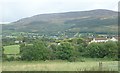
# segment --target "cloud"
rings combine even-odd
[[[118,4],[118,0],[88,0],[90,1],[86,0],[0,0],[0,22],[2,21],[6,22],[10,22],[15,21],[22,18],[32,16],[37,14],[50,13],[66,12],[71,11],[82,11],[86,10],[99,9],[104,9],[115,10],[117,11]]]

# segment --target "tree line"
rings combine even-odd
[[[20,44],[20,56],[19,60],[28,61],[34,61],[45,60],[43,61],[48,60],[66,60],[71,62],[76,61],[84,57],[85,58],[110,58],[114,60],[118,60],[118,47],[119,43],[117,42],[107,41],[109,42],[103,43],[94,43],[88,44],[84,39],[80,38],[76,38],[72,39],[67,39],[61,40],[45,39],[37,39],[32,41],[31,44],[23,43]]]

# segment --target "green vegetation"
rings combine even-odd
[[[19,46],[20,47],[19,45],[9,45],[11,46],[6,46],[2,47],[4,48],[4,54],[19,54],[20,52]]]
[[[24,39],[23,37],[18,40],[22,41],[20,40],[25,41],[17,44],[15,42],[14,45],[9,45],[9,42],[4,41],[5,44],[10,46],[3,46],[2,51],[3,55],[3,71],[8,71],[12,70],[16,71],[20,70],[25,71],[47,71],[88,71],[101,71],[99,70],[108,71],[117,71],[118,69],[118,52],[117,54],[119,42],[115,42],[109,41],[105,43],[93,43],[89,44],[84,38],[77,38],[65,39],[58,39],[40,38],[33,38],[35,39],[28,38]],[[102,61],[102,67],[100,64]]]
[[[86,39],[81,38],[63,39],[59,40],[59,39],[38,38],[32,39],[27,38],[26,41],[23,37],[19,40],[24,40],[24,42],[18,44],[10,45],[9,44],[9,42],[5,45],[9,45],[10,46],[3,46],[2,50],[3,52],[3,57],[2,70],[5,71],[44,71],[118,71],[118,56],[117,58],[118,52],[117,54],[119,42],[115,42],[109,41],[105,43],[95,43],[87,44],[89,43],[84,40]]]
[[[46,44],[40,41],[36,41],[32,44],[34,45],[28,45],[21,48],[20,47],[21,51],[21,59],[24,60],[29,60],[27,61],[36,60],[45,60],[49,59],[49,48],[48,50]]]
[[[99,64],[99,62],[97,61],[93,61],[95,60],[89,61],[89,60],[86,62],[74,62],[58,61],[33,61],[27,62],[29,61],[25,62],[27,61],[17,61],[7,62],[3,62],[3,68],[2,66],[3,71],[100,71]],[[118,62],[116,61],[102,61],[102,71],[118,71]]]
[[[70,62],[72,62],[79,61],[84,62],[84,59],[82,58],[102,58],[106,59],[106,58],[114,60],[118,60],[118,42],[115,42],[109,41],[105,43],[93,43],[89,44],[89,43],[84,40],[86,39],[80,38],[66,39],[60,40],[44,38],[29,39],[29,41],[25,40],[24,39],[23,37],[24,42],[22,43],[18,43],[21,45],[19,46],[20,45],[15,45],[5,46],[3,47],[3,51],[4,61],[5,59],[11,61],[9,60],[14,60],[31,61],[38,61],[45,60],[43,61],[50,60],[66,60]],[[31,43],[29,42],[30,40],[31,42]],[[11,55],[11,59],[10,57]],[[10,59],[7,59],[8,58]]]
[[[115,58],[116,57],[117,59],[118,53],[118,47],[117,43],[109,41],[110,42],[102,43],[93,43],[89,45],[88,44],[88,48],[87,51],[89,56],[93,58],[102,58],[106,57],[111,58]],[[94,54],[93,55],[93,53],[94,53]]]
[[[118,47],[120,44],[120,42],[115,42],[111,41],[98,43],[89,43],[93,37],[101,37],[97,34],[105,34],[105,36],[103,35],[102,37],[110,37],[115,35],[116,37],[118,25],[117,24],[117,15],[116,17],[117,12],[112,11],[108,10],[90,10],[92,11],[78,12],[60,13],[53,15],[55,14],[50,14],[38,15],[20,20],[10,24],[11,25],[2,25],[3,29],[2,36],[3,36],[2,41],[2,51],[2,57],[4,62],[3,63],[3,71],[7,71],[12,70],[16,71],[20,70],[25,71],[35,71],[33,70],[42,71],[84,71],[88,70],[95,71],[99,70],[108,71],[117,71],[118,69],[118,64],[117,62],[119,61],[118,56],[120,57],[120,53],[118,53]]]

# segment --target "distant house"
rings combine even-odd
[[[110,38],[92,38],[94,39],[90,41],[89,44],[94,42],[97,43],[110,41],[118,41],[118,39],[114,37]]]
[[[20,43],[18,42],[20,41],[15,41],[16,44]]]
[[[24,41],[15,41],[16,44],[22,43]]]
[[[60,45],[62,43],[57,43],[57,45]]]

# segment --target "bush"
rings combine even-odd
[[[8,61],[14,61],[15,59],[13,56],[6,59]]]

